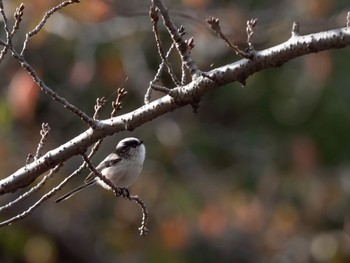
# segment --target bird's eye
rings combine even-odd
[[[121,151],[124,152],[126,152],[127,151],[129,147],[126,145],[125,145],[121,147]]]

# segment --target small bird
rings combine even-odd
[[[117,145],[114,151],[107,156],[96,168],[100,173],[104,176],[114,185],[121,188],[125,188],[133,184],[139,175],[142,169],[146,152],[143,141],[133,137],[129,137],[120,141]],[[54,202],[57,203],[69,198],[78,192],[88,187],[97,183],[104,188],[109,190],[112,189],[92,172],[91,172],[84,181],[84,184],[67,193]]]

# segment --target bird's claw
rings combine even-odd
[[[126,188],[120,188],[120,194],[123,198],[128,199],[129,199],[130,195],[130,193],[128,189]]]

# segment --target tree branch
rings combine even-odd
[[[23,56],[16,54],[15,51],[12,51],[13,57],[14,57],[21,63],[21,67],[26,70],[29,75],[31,76],[35,83],[39,86],[41,90],[51,97],[54,100],[60,103],[66,108],[76,115],[77,116],[89,126],[93,128],[94,128],[96,123],[94,119],[90,117],[82,111],[80,110],[72,104],[70,103],[64,98],[60,96],[54,91],[47,86],[44,82],[38,75],[32,66],[25,60]]]
[[[94,129],[90,128],[61,146],[48,152],[44,156],[20,169],[8,177],[0,181],[0,194],[3,194],[16,191],[17,189],[28,185],[36,179],[40,175],[75,155],[82,154],[87,148],[100,139],[106,136],[111,135],[124,130],[133,130],[141,125],[177,108],[194,102],[198,100],[207,92],[220,86],[237,81],[244,83],[247,78],[254,73],[262,70],[266,68],[280,66],[292,59],[300,56],[325,50],[343,48],[350,45],[350,28],[342,28],[303,36],[294,34],[290,39],[279,45],[260,51],[256,51],[251,59],[243,59],[233,63],[214,69],[206,74],[211,78],[201,77],[195,78],[192,82],[185,86],[175,88],[170,90],[169,94],[161,98],[124,115],[100,121],[96,121]]]

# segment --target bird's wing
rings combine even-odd
[[[117,163],[122,159],[116,154],[111,154],[105,158],[96,168],[100,173],[103,169],[104,169],[116,164]],[[91,172],[84,181],[86,183],[90,182],[90,181],[94,180],[95,176],[96,175],[92,172]]]

